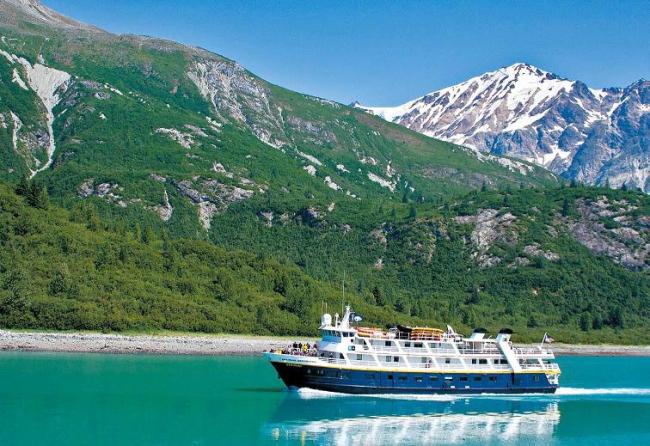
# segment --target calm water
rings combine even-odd
[[[559,395],[539,397],[531,396],[505,397],[490,396],[464,397],[359,397],[328,394],[315,391],[286,392],[272,368],[260,358],[177,357],[0,353],[0,444],[78,445],[203,445],[262,444],[277,445],[310,444],[325,445],[436,444],[617,445],[650,445],[650,358],[568,357],[559,360],[564,372],[561,381],[563,387]]]

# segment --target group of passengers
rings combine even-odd
[[[316,356],[317,352],[317,344],[315,343],[311,344],[309,343],[295,342],[282,349],[281,352],[283,354],[289,354],[303,356]]]

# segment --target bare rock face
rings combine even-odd
[[[271,211],[260,211],[258,215],[259,215],[261,219],[265,222],[265,226],[269,227],[269,228],[273,226],[274,213]]]
[[[509,229],[516,220],[516,217],[509,213],[499,215],[499,211],[492,209],[480,209],[477,215],[456,217],[455,222],[462,224],[467,224],[471,223],[476,224],[471,236],[472,242],[480,252],[485,252],[497,241],[502,241],[511,244],[516,243],[517,237],[515,231],[509,231]]]
[[[472,78],[463,83],[436,91],[396,107],[366,107],[354,104],[359,108],[427,135],[472,148],[477,151],[520,158],[545,167],[567,178],[590,184],[635,187],[650,193],[650,151],[647,143],[650,132],[647,122],[650,116],[650,81],[639,80],[626,88],[593,89],[578,81],[571,81],[527,64],[519,63]]]
[[[581,199],[575,203],[580,214],[580,219],[566,221],[570,231],[576,240],[590,250],[594,254],[607,256],[616,262],[630,269],[639,270],[650,270],[649,258],[650,254],[650,228],[644,224],[645,217],[635,220],[627,216],[635,210],[635,206],[622,202],[609,203],[604,196],[595,201],[591,202]],[[619,227],[608,228],[605,223],[607,218],[618,221]]]
[[[158,214],[162,221],[166,222],[170,220],[173,214],[173,208],[170,203],[167,191],[165,190],[164,192],[162,205],[159,205],[152,208],[152,210]]]
[[[78,194],[80,198],[87,198],[94,194],[95,193],[94,186],[94,178],[88,178],[90,179],[86,179],[79,187],[78,190]]]
[[[120,195],[124,189],[116,183],[103,183],[95,185],[95,178],[90,178],[83,181],[79,186],[77,190],[78,196],[85,199],[92,196],[104,199],[108,202],[116,205],[125,209],[130,204],[140,203],[143,201],[139,198],[125,199]]]
[[[506,243],[512,245],[516,244],[518,235],[513,226],[516,221],[516,217],[509,213],[502,214],[500,215],[498,210],[492,209],[480,209],[476,215],[455,217],[455,222],[461,224],[475,224],[474,228],[471,234],[471,241],[476,250],[473,254],[480,266],[485,268],[494,266],[501,262],[500,258],[489,254],[488,251],[495,243],[500,242]]]
[[[185,149],[190,149],[194,143],[194,139],[192,133],[182,132],[176,129],[166,128],[156,128],[156,133],[165,135],[177,142]]]
[[[333,143],[337,141],[336,136],[330,131],[324,128],[321,124],[303,119],[292,115],[285,120],[287,124],[294,129],[304,134],[311,135],[314,137],[311,141],[318,144],[322,144],[324,142],[329,143]]]
[[[387,244],[386,232],[384,230],[383,225],[381,228],[375,229],[370,233],[371,237],[373,238],[379,243],[384,246],[388,245]]]
[[[253,191],[230,185],[223,184],[216,180],[210,179],[202,181],[197,177],[189,180],[176,181],[172,180],[172,184],[176,187],[181,194],[187,197],[198,206],[200,221],[205,230],[210,229],[212,219],[215,214],[225,212],[231,204],[245,200],[253,196]]]
[[[159,175],[155,173],[151,173],[150,176],[151,179],[158,182],[163,183],[164,183],[168,180],[163,176]]]
[[[213,59],[200,59],[195,62],[187,75],[194,83],[205,98],[213,105],[215,113],[223,121],[233,119],[249,127],[252,132],[262,141],[274,147],[278,148],[286,143],[281,112],[270,104],[268,89],[253,76],[239,65],[230,61]]]
[[[533,257],[542,257],[550,261],[558,261],[560,257],[558,254],[551,251],[545,251],[539,248],[539,244],[535,243],[534,244],[525,246],[523,252],[527,255]]]
[[[314,227],[321,227],[325,224],[324,213],[316,207],[311,207],[304,209],[300,212],[300,216],[303,222],[309,226]]]

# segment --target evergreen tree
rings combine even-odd
[[[466,304],[473,305],[478,304],[480,301],[480,292],[479,288],[475,286],[471,289],[470,294],[467,300],[466,299]]]
[[[594,330],[598,330],[602,329],[603,325],[603,320],[601,315],[599,314],[597,314],[593,316],[592,327]]]
[[[151,244],[154,240],[154,234],[152,229],[151,226],[147,225],[142,233],[141,241],[146,244]]]
[[[20,180],[15,189],[16,194],[22,196],[26,196],[30,189],[30,182],[27,178],[27,177],[23,176]]]
[[[136,223],[134,230],[134,239],[137,241],[141,241],[142,239],[142,232],[141,227],[139,223]]]
[[[563,217],[567,217],[569,214],[570,209],[569,205],[569,201],[567,197],[566,196],[563,200],[562,209],[561,213]]]
[[[414,203],[412,203],[409,212],[409,219],[414,220],[417,218],[417,209]]]
[[[381,292],[377,286],[375,286],[372,291],[372,294],[374,298],[376,304],[380,306],[384,306],[387,304],[386,303]]]

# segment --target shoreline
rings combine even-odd
[[[105,334],[99,333],[22,331],[0,330],[0,351],[84,353],[134,354],[173,355],[196,355],[213,356],[236,355],[257,355],[266,350],[284,347],[294,341],[316,342],[316,338],[232,335],[154,334]],[[650,356],[650,345],[582,345],[557,343],[546,345],[558,356]]]

